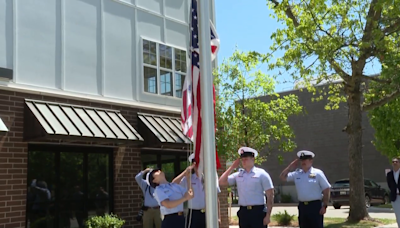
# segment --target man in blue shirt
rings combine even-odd
[[[258,152],[252,148],[246,147],[241,147],[238,151],[240,158],[235,161],[228,170],[223,173],[219,179],[219,186],[237,185],[240,209],[238,212],[239,222],[239,228],[265,228],[270,222],[270,218],[272,210],[274,198],[274,187],[269,174],[263,169],[254,166],[255,158],[258,154]],[[239,166],[240,160],[241,160],[243,169],[230,175],[231,172]],[[267,206],[265,209],[265,196],[267,194]]]
[[[329,200],[331,186],[324,174],[324,172],[319,169],[312,167],[313,159],[315,156],[314,152],[303,150],[296,153],[301,162],[301,169],[290,172],[290,170],[293,170],[297,167],[298,159],[294,160],[280,175],[280,178],[284,181],[294,181],[297,192],[299,203],[298,209],[299,213],[298,219],[300,228],[323,228],[323,216],[326,212],[326,210]]]
[[[143,219],[142,217],[143,224],[143,228],[153,228],[153,225],[155,225],[155,228],[161,228],[161,219],[160,208],[157,201],[156,200],[153,195],[155,190],[154,188],[148,185],[145,179],[147,173],[150,169],[151,168],[147,168],[136,175],[135,179],[142,191],[144,196]]]

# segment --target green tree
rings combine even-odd
[[[375,108],[368,112],[369,119],[372,126],[375,130],[375,139],[373,142],[378,151],[385,155],[390,159],[400,155],[399,148],[400,150],[400,133],[398,129],[400,129],[399,112],[400,114],[400,93],[398,93],[400,83],[400,79],[398,71],[400,67],[395,65],[400,61],[399,56],[391,56],[391,58],[380,57],[383,64],[380,79],[387,82],[383,85],[378,82],[373,81],[367,86],[370,93],[366,95],[366,101],[369,103],[374,103],[387,97],[392,97],[392,100],[385,104]]]
[[[348,122],[343,131],[349,135],[349,149],[350,206],[349,220],[358,221],[369,216],[365,207],[364,196],[362,145],[362,112],[370,110],[385,104],[399,95],[400,91],[396,80],[388,80],[396,76],[388,74],[384,77],[372,77],[365,74],[369,64],[380,62],[384,59],[398,59],[400,51],[399,46],[398,32],[400,28],[400,0],[394,0],[336,0],[328,1],[320,0],[306,1],[294,0],[266,0],[273,12],[271,15],[284,27],[272,34],[273,44],[271,48],[271,52],[283,51],[283,55],[270,62],[270,69],[282,69],[296,80],[301,79],[310,91],[316,92],[314,85],[324,81],[329,83],[339,77],[342,82],[329,85],[330,89],[327,95],[329,101],[327,108],[338,108],[339,102],[346,102],[348,107]],[[376,92],[381,90],[377,87],[386,88],[388,84],[392,84],[391,88],[398,88],[387,94],[364,104],[365,95],[375,92],[369,90],[365,82],[375,81],[376,85]],[[259,54],[254,52],[249,57],[259,57],[268,62],[272,55]],[[385,67],[393,73],[398,74],[392,67],[398,68],[395,62],[388,61]]]
[[[219,130],[216,134],[218,149],[219,152],[226,155],[228,159],[232,160],[238,157],[237,151],[240,146],[248,146],[260,151],[267,148],[266,153],[256,159],[257,164],[261,162],[268,156],[270,150],[274,148],[283,151],[290,151],[295,148],[294,135],[288,123],[288,117],[295,114],[299,114],[302,110],[296,95],[289,95],[282,97],[274,93],[275,87],[274,79],[264,74],[260,71],[255,69],[261,64],[256,58],[247,58],[248,54],[235,51],[233,55],[219,67],[219,71],[216,75],[215,80],[215,86],[219,89],[217,98],[216,111],[217,125]],[[269,95],[269,101],[263,101],[257,97]]]

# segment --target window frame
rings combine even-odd
[[[158,42],[154,40],[143,37],[141,37],[141,45],[140,50],[141,50],[140,54],[141,58],[141,73],[142,71],[141,77],[143,80],[141,84],[141,91],[146,94],[154,95],[172,98],[178,99],[182,99],[182,97],[178,97],[176,92],[177,88],[176,87],[176,73],[185,77],[187,76],[188,64],[188,54],[187,56],[188,51],[182,48],[177,47],[173,45],[169,45],[165,43]],[[151,42],[156,44],[156,66],[149,64],[144,62],[144,56],[143,58],[144,50],[144,41]],[[146,91],[145,84],[145,67],[157,70],[156,71],[156,93]],[[172,95],[165,95],[161,94],[161,70],[166,72],[171,73]],[[160,44],[172,49],[171,50],[172,63],[171,65],[172,69],[161,67],[160,60],[161,55],[160,52]],[[176,69],[176,57],[175,59],[176,50],[183,51],[185,54],[186,72],[178,71]],[[178,60],[181,62],[181,59]],[[183,87],[183,83],[181,86]]]
[[[83,167],[85,176],[83,177],[86,185],[82,187],[85,189],[88,184],[89,177],[87,176],[89,168],[88,159],[89,154],[107,154],[108,158],[109,191],[108,190],[109,197],[108,201],[109,213],[115,213],[115,193],[114,186],[115,188],[114,175],[114,150],[110,148],[98,146],[87,146],[65,145],[34,144],[28,144],[28,148],[27,171],[27,184],[26,182],[27,188],[31,184],[28,179],[29,165],[29,152],[40,152],[52,154],[54,155],[54,168],[53,172],[55,172],[56,178],[55,182],[57,187],[61,186],[60,185],[60,153],[78,153],[83,154],[84,158],[83,159],[84,162]],[[62,200],[58,198],[53,202],[55,206],[56,204],[55,211],[56,217],[52,224],[59,224],[60,216],[59,217],[60,210],[59,205]],[[85,213],[87,213],[88,202],[91,200],[88,195],[88,191],[84,191],[84,197],[83,202]],[[25,227],[28,228],[28,221],[29,217],[28,212],[29,203],[26,199],[25,206]],[[57,194],[61,190],[57,189],[55,193],[57,195],[61,194]],[[28,193],[26,191],[26,198]]]

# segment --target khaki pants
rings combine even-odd
[[[153,228],[153,223],[155,224],[155,228],[161,228],[161,218],[160,209],[152,209],[150,208],[143,212],[143,228]]]

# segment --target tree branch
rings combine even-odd
[[[372,34],[375,22],[379,21],[381,17],[382,9],[382,7],[377,4],[379,0],[372,0],[368,13],[366,20],[366,24],[364,30],[362,40],[363,43],[367,43],[373,40]],[[365,61],[370,57],[372,52],[371,50],[372,44],[367,47],[360,50],[361,54],[359,59],[358,62],[365,65]]]
[[[328,59],[329,62],[333,68],[345,82],[348,82],[350,79],[350,75],[345,72],[337,63],[334,59]]]
[[[299,23],[297,19],[294,15],[289,4],[288,5],[285,10],[286,15],[292,20],[294,26],[297,27],[299,26]],[[274,2],[275,7],[277,7],[281,4],[276,0],[270,0],[273,4]]]
[[[397,89],[397,90],[381,99],[362,106],[362,111],[368,111],[381,106],[399,97],[400,95],[400,88]]]
[[[394,23],[391,25],[382,30],[383,33],[387,35],[389,35],[393,33],[394,32],[398,31],[400,28],[400,18],[396,20],[395,23]]]
[[[377,82],[387,84],[391,84],[392,82],[392,80],[388,79],[389,80],[380,79],[376,77],[372,76],[362,75],[363,79],[367,80],[371,80]]]

